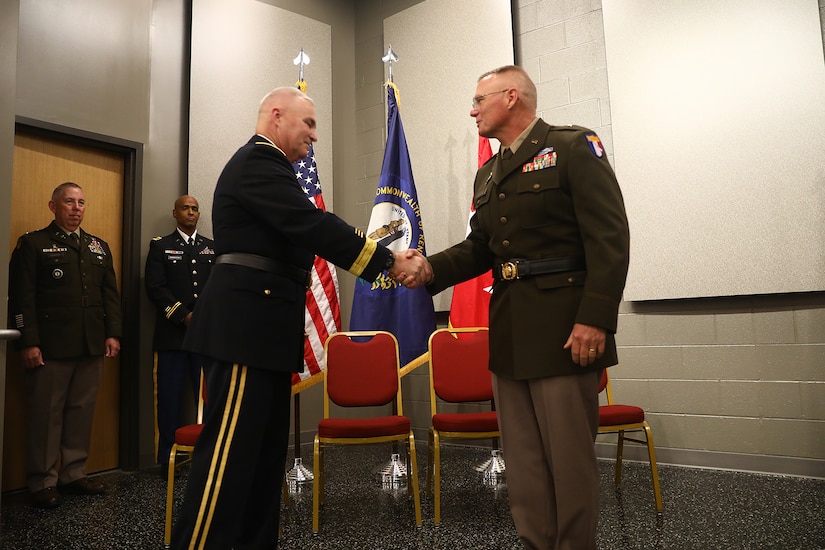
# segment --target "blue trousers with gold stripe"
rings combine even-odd
[[[173,531],[172,548],[180,550],[244,550],[277,548],[277,543],[282,479],[284,475],[290,425],[291,373],[264,370],[203,358],[208,399],[203,430],[195,448],[183,504]]]

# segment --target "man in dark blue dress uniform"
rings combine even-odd
[[[204,427],[195,449],[185,497],[173,534],[172,547],[226,550],[273,548],[277,546],[280,494],[288,443],[292,374],[302,368],[306,290],[315,254],[370,282],[386,269],[394,278],[420,277],[425,265],[423,258],[407,252],[394,254],[336,216],[316,208],[305,195],[290,164],[307,156],[311,143],[317,140],[314,102],[294,87],[273,89],[260,103],[255,135],[232,156],[220,176],[214,193],[213,214],[216,260],[206,288],[199,299],[183,347],[204,356],[208,401]]]
[[[183,339],[195,305],[210,273],[215,255],[213,241],[197,233],[197,224],[200,216],[198,200],[186,194],[176,200],[172,214],[178,226],[171,234],[151,240],[145,268],[145,283],[148,297],[156,307],[156,316],[153,342],[156,358],[154,371],[156,424],[155,437],[157,460],[165,473],[176,430],[179,426],[183,393],[183,389],[188,379],[195,401],[198,397],[201,365],[201,356],[182,350]]]

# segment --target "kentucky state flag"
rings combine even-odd
[[[398,109],[395,85],[388,82],[388,135],[381,173],[368,228],[369,237],[394,251],[400,252],[410,248],[416,248],[426,256],[422,219],[404,132]],[[400,285],[386,274],[382,275],[371,284],[358,278],[355,289],[350,326],[350,330],[384,330],[393,333],[399,342],[400,361],[403,366],[427,351],[429,336],[435,328],[435,316],[432,298],[424,287],[411,290]]]

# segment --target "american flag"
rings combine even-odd
[[[341,330],[341,321],[339,301],[339,285],[335,267],[316,255],[312,270],[312,283],[306,294],[304,357],[304,368],[302,373],[293,375],[293,385],[305,380],[321,372],[323,368],[324,344],[329,335]],[[297,179],[310,201],[319,209],[326,211],[319,180],[313,147],[311,146],[307,157],[292,164]]]

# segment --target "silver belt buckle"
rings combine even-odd
[[[506,262],[501,265],[501,278],[508,281],[515,280],[519,278],[518,269],[518,264],[513,262]]]

